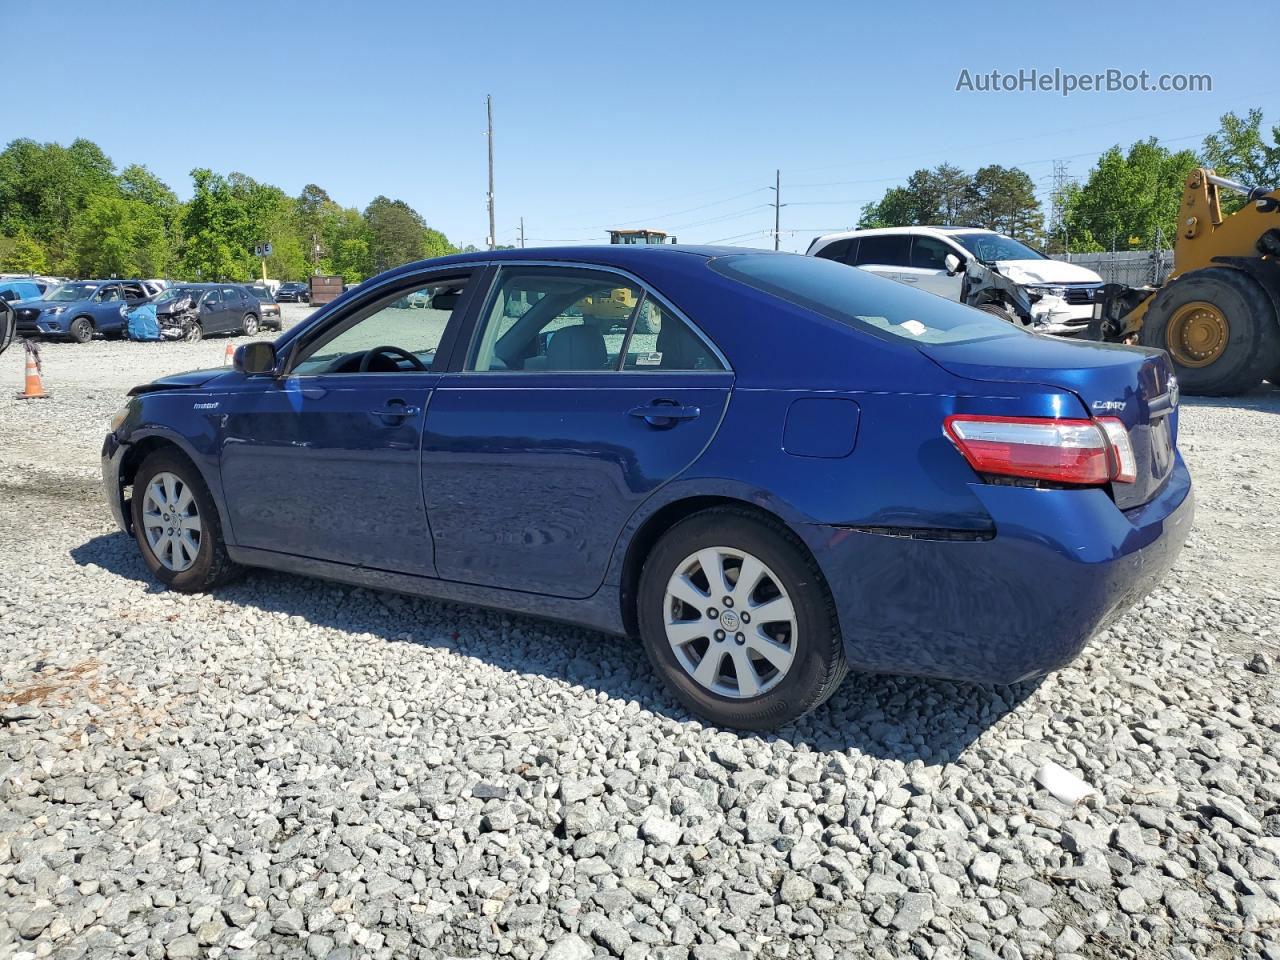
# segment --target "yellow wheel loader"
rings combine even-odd
[[[1090,334],[1096,339],[1136,343],[1166,349],[1173,361],[1182,393],[1225,397],[1245,392],[1265,378],[1280,383],[1280,188],[1249,188],[1201,167],[1188,175],[1180,208],[1173,269],[1163,286],[1135,288],[1107,283],[1095,305]],[[1224,189],[1245,195],[1249,203],[1233,214],[1223,216],[1218,192]]]

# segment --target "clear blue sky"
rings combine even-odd
[[[604,239],[607,226],[633,224],[668,229],[686,243],[720,240],[770,246],[773,170],[782,169],[784,248],[803,249],[815,232],[852,225],[860,207],[917,167],[948,161],[969,169],[991,162],[1022,165],[1045,188],[1057,157],[1079,177],[1110,144],[1156,135],[1173,147],[1196,146],[1225,110],[1262,106],[1270,123],[1280,122],[1275,5],[1245,2],[1217,12],[1193,2],[1131,3],[777,3],[646,0],[635,2],[253,2],[3,0],[6,43],[0,137],[64,142],[83,136],[98,142],[119,166],[142,162],[187,197],[193,166],[242,172],[295,194],[307,182],[319,183],[341,204],[363,208],[378,193],[407,201],[455,242],[482,244],[487,231],[484,96],[495,97],[498,241],[513,243],[522,214],[530,242]],[[1212,74],[1210,93],[968,93],[954,90],[962,67],[976,73],[1034,68],[1082,73],[1108,69]]]

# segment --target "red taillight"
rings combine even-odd
[[[1112,479],[1118,482],[1133,483],[1137,478],[1136,458],[1127,428],[1119,418],[1111,417],[1103,417],[1098,420],[1112,446],[1115,456],[1115,462]]]
[[[943,428],[976,472],[984,474],[1017,477],[1080,485],[1102,485],[1112,480],[1131,482],[1134,478],[1132,449],[1122,423],[1116,421],[1124,435],[1123,442],[1112,438],[1113,429],[1091,419],[1059,419],[964,415],[946,417]]]

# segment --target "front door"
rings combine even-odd
[[[199,307],[199,322],[204,334],[212,334],[221,332],[225,329],[224,320],[226,307],[220,289],[215,288],[209,290],[204,294]]]
[[[566,597],[587,597],[600,587],[619,533],[643,499],[692,463],[712,439],[729,396],[733,376],[714,349],[691,326],[634,281],[606,271],[515,265],[501,269],[462,372],[446,376],[437,386],[428,411],[423,447],[423,488],[434,538],[437,575],[451,580]]]
[[[945,243],[934,237],[916,234],[912,238],[909,266],[902,271],[904,277],[909,276],[914,277],[917,288],[954,301],[959,301],[962,290],[963,276],[960,272],[953,276],[948,273],[945,262],[946,255],[956,252]]]
[[[408,289],[364,299],[328,319],[324,328],[304,335],[285,375],[277,378],[247,378],[243,388],[228,398],[221,452],[222,481],[235,544],[357,566],[428,576],[434,573],[431,537],[424,506],[419,472],[421,433],[431,394],[441,376],[435,354],[462,300],[468,276],[455,273],[411,288],[431,298],[428,310],[410,310],[405,301]]]

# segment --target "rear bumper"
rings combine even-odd
[[[128,447],[120,442],[113,433],[107,435],[104,440],[101,456],[102,479],[105,497],[113,518],[117,525],[126,533],[132,533],[132,527],[125,507],[124,490],[121,478],[121,466]]]
[[[835,601],[850,665],[853,670],[909,674],[978,682],[1009,683],[1052,671],[1073,659],[1097,630],[1146,595],[1173,564],[1191,528],[1195,504],[1189,475],[1180,457],[1162,493],[1142,507],[1121,512],[1102,490],[1053,491],[979,484],[972,487],[994,521],[994,535],[985,540],[952,541],[911,539],[856,532],[848,528],[812,525],[803,532],[824,572]]]

